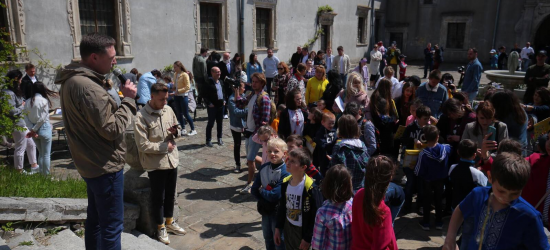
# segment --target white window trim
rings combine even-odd
[[[2,3],[6,4],[6,8],[1,10],[5,12],[7,19],[7,27],[10,34],[10,42],[14,45],[16,58],[13,62],[17,64],[22,64],[29,62],[28,52],[26,54],[27,46],[25,38],[26,34],[25,28],[26,24],[26,18],[24,10],[24,4],[23,0],[3,0]]]
[[[118,4],[115,5],[115,23],[117,34],[116,38],[117,42],[116,48],[119,53],[118,59],[132,59],[131,28],[131,22],[130,5],[129,0],[117,0]],[[71,36],[73,37],[73,60],[80,58],[80,44],[82,37],[80,25],[79,7],[78,0],[67,0],[67,6],[68,20],[70,27]]]
[[[254,0],[254,6],[252,9],[252,20],[253,24],[252,26],[253,46],[253,52],[263,51],[267,51],[267,47],[271,47],[274,50],[278,50],[277,45],[277,37],[276,39],[277,31],[277,17],[276,12],[277,0],[265,1],[267,0]],[[270,9],[270,15],[271,13],[269,31],[271,40],[267,42],[270,44],[266,47],[261,47],[261,48],[257,46],[256,33],[256,8]]]
[[[370,12],[371,8],[369,6],[359,5],[357,7],[356,15],[359,20],[360,17],[364,19],[363,22],[363,41],[359,41],[357,37],[356,42],[356,46],[358,47],[363,46],[367,46],[368,44],[368,38],[370,29],[368,25],[370,23],[369,20]],[[356,36],[359,37],[359,35]]]
[[[467,51],[470,46],[470,33],[472,22],[472,15],[465,15],[461,16],[457,15],[455,16],[442,16],[442,22],[440,32],[440,43],[446,50],[451,51]],[[450,23],[466,23],[465,32],[464,42],[464,46],[462,49],[452,48],[447,48],[447,44],[448,24]]]
[[[220,27],[221,31],[220,32],[221,48],[216,49],[217,52],[224,51],[229,52],[230,49],[229,44],[229,34],[230,26],[229,22],[228,1],[226,0],[199,0],[195,2],[195,11],[194,15],[195,21],[196,47],[195,45],[196,54],[200,54],[200,50],[202,47],[200,27],[200,3],[212,3],[221,5],[221,19],[222,23]],[[210,51],[214,48],[209,48]]]

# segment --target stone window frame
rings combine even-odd
[[[1,0],[2,3],[6,5],[6,8],[2,8],[2,10],[6,16],[7,24],[7,30],[10,34],[10,42],[14,45],[16,58],[12,62],[18,64],[25,64],[30,62],[29,57],[27,52],[27,46],[25,38],[26,36],[26,16],[24,10],[24,4],[23,0]]]
[[[219,4],[221,9],[221,14],[220,39],[220,48],[216,50],[219,53],[230,52],[229,34],[230,28],[229,19],[228,4],[228,0],[196,0],[195,3],[195,9],[194,13],[195,23],[195,32],[196,36],[195,43],[195,53],[199,54],[202,47],[200,25],[200,4],[203,3]],[[210,47],[209,50],[213,50]]]
[[[440,32],[440,47],[444,47],[447,51],[467,51],[470,46],[470,33],[473,20],[472,15],[444,15],[442,18]],[[451,48],[447,48],[447,42],[448,24],[451,23],[466,23],[464,40],[464,44],[462,49]]]
[[[278,50],[277,43],[277,13],[276,9],[277,5],[277,0],[255,0],[254,5],[252,9],[252,27],[253,47],[253,52],[267,52],[267,48],[272,48],[274,52]],[[269,32],[270,34],[270,38],[269,45],[265,47],[258,47],[256,37],[256,8],[269,9],[270,11],[270,28]]]
[[[115,3],[115,23],[117,37],[114,38],[117,42],[116,49],[119,54],[116,58],[119,59],[133,59],[131,37],[131,23],[130,0],[117,0]],[[80,60],[80,42],[82,38],[80,24],[79,5],[78,0],[67,0],[67,6],[68,20],[70,28],[70,32],[73,39],[73,61]]]
[[[357,34],[356,43],[356,47],[368,46],[368,39],[369,35],[368,31],[369,27],[368,25],[369,23],[369,19],[371,8],[371,7],[363,5],[357,5],[356,15],[359,21],[359,18],[363,18],[363,28],[362,33],[363,41],[359,41],[359,34]],[[356,23],[358,23],[359,26],[359,22]]]

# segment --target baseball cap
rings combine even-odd
[[[360,62],[362,63],[366,63],[367,61],[366,57],[365,59],[364,57],[363,60],[362,58]]]
[[[492,53],[496,53],[496,51],[497,50],[493,49],[489,52]]]
[[[547,51],[545,50],[540,50],[539,52],[538,50],[537,56],[543,55],[541,56],[547,56]]]

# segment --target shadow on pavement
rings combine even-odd
[[[201,148],[205,147],[205,144],[185,144],[177,147],[178,151],[192,150]]]
[[[177,194],[181,195],[181,194],[185,195],[185,198],[189,200],[201,200],[214,201],[227,200],[232,203],[240,203],[248,201],[255,201],[255,199],[252,195],[248,194],[242,195],[238,192],[241,188],[231,187],[223,187],[221,188],[203,189],[199,188],[199,189],[188,188]]]
[[[212,168],[201,168],[193,172],[180,175],[179,178],[183,178],[196,181],[209,182],[217,182],[216,177],[224,176],[233,173],[233,170],[229,170]]]
[[[209,223],[204,224],[204,226],[209,228],[208,230],[201,233],[200,236],[202,238],[213,238],[219,235],[222,235],[226,237],[249,237],[253,236],[247,233],[252,232],[256,232],[261,229],[261,221],[247,223],[229,224],[229,225]],[[236,234],[231,234],[234,233]]]

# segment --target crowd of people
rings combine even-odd
[[[504,248],[550,249],[543,227],[548,226],[550,211],[550,155],[549,131],[535,133],[534,126],[550,117],[549,67],[545,50],[537,51],[535,64],[526,69],[525,85],[534,90],[523,105],[512,91],[488,88],[481,100],[477,100],[482,67],[475,48],[469,48],[467,57],[470,62],[464,72],[464,80],[461,91],[454,83],[453,76],[438,71],[440,61],[426,67],[427,82],[416,76],[407,76],[405,58],[394,42],[388,49],[380,42],[353,68],[342,46],[337,47],[338,55],[332,55],[332,50],[314,52],[300,46],[292,56],[290,66],[278,59],[271,48],[261,64],[253,52],[245,65],[239,55],[209,53],[205,47],[193,58],[192,71],[187,70],[181,61],[175,61],[173,78],[156,70],[139,75],[134,69],[117,94],[103,77],[116,62],[113,38],[95,34],[83,37],[80,48],[83,61],[66,66],[58,80],[65,126],[75,165],[88,185],[88,217],[86,225],[86,247],[116,249],[122,229],[122,170],[125,145],[121,135],[133,118],[135,139],[141,162],[151,181],[152,215],[157,225],[158,240],[169,245],[168,232],[181,235],[186,233],[172,218],[179,160],[175,137],[198,134],[188,110],[194,101],[207,108],[208,120],[205,133],[205,146],[212,147],[212,128],[217,125],[217,144],[222,145],[223,118],[228,118],[234,146],[235,173],[241,173],[241,143],[245,140],[247,179],[240,193],[253,195],[257,200],[257,208],[262,217],[262,228],[266,249],[398,249],[393,224],[397,216],[413,212],[423,216],[418,225],[424,230],[442,229],[444,215],[452,215],[444,249],[499,249]],[[7,76],[13,83],[6,92],[13,107],[10,114],[25,131],[14,130],[17,169],[22,169],[25,149],[33,169],[40,168],[43,174],[49,174],[49,155],[47,147],[51,147],[51,127],[47,119],[49,98],[55,94],[34,78],[30,65],[26,71],[31,85],[26,85],[21,71],[10,71]],[[400,167],[405,176],[402,180],[394,178]],[[428,44],[427,51],[432,59],[437,52]],[[35,146],[41,154],[44,158],[36,159]],[[431,223],[431,210],[435,210],[435,222]],[[20,115],[24,109],[30,110],[27,116]],[[186,122],[190,127],[190,132],[185,131]],[[459,232],[461,237],[457,245],[456,237]]]

